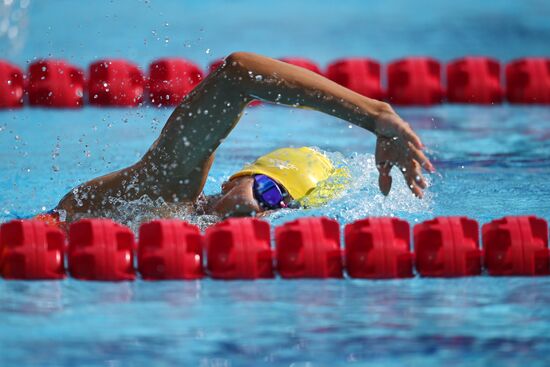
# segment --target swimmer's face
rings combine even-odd
[[[219,214],[223,216],[251,216],[265,211],[254,197],[253,188],[254,180],[252,176],[241,176],[222,183],[222,195],[214,206],[214,210]]]
[[[223,216],[247,216],[262,215],[277,209],[266,209],[262,207],[255,197],[253,192],[254,180],[252,176],[240,176],[225,182],[222,185],[222,195],[214,205],[213,208],[217,213]],[[291,201],[291,197],[285,194],[284,201],[288,206]]]

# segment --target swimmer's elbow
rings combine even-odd
[[[233,52],[226,57],[225,60],[226,65],[230,67],[239,66],[243,66],[252,56],[253,58],[253,54],[247,52],[237,51],[238,52]]]
[[[224,67],[227,72],[236,76],[240,76],[244,75],[249,71],[253,69],[256,61],[258,60],[259,56],[253,53],[238,51],[240,52],[234,52],[229,55],[225,58],[225,62]]]

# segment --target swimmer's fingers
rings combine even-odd
[[[421,173],[421,168],[419,163],[415,161],[411,161],[411,163],[406,167],[401,168],[408,186],[415,196],[422,198],[423,196],[423,189],[427,188],[427,184]]]
[[[379,172],[379,186],[380,190],[384,195],[388,195],[391,189],[392,183],[392,178],[390,174],[394,162],[398,156],[398,150],[396,150],[394,145],[391,139],[379,136],[376,143],[375,160],[377,168]]]
[[[381,192],[386,196],[388,195],[391,189],[392,183],[392,178],[390,174],[393,165],[388,161],[381,162],[377,162],[377,168],[379,172],[379,187]]]
[[[409,147],[408,145],[409,152],[413,159],[414,159],[425,169],[429,172],[431,173],[435,172],[435,168],[433,165],[423,152],[415,146],[410,142],[409,143]]]
[[[426,189],[428,186],[428,184],[425,178],[422,173],[422,169],[419,163],[415,161],[414,161],[412,166],[411,173],[412,178],[416,184],[418,186],[422,189]]]

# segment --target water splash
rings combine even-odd
[[[274,224],[279,224],[299,217],[310,216],[325,216],[336,219],[341,223],[348,223],[369,216],[397,216],[424,215],[433,211],[434,201],[434,195],[428,190],[422,200],[415,197],[407,186],[404,179],[397,169],[392,170],[393,182],[390,194],[386,197],[380,191],[378,185],[378,172],[376,167],[374,155],[370,154],[361,154],[355,153],[348,157],[336,152],[323,152],[329,157],[336,167],[347,167],[351,173],[352,179],[347,189],[336,199],[324,206],[317,208],[294,210],[285,209],[274,213],[265,218]]]
[[[380,193],[378,186],[378,174],[373,154],[353,154],[347,157],[340,153],[321,151],[328,156],[337,168],[347,167],[352,177],[349,187],[342,192],[340,196],[325,206],[309,209],[283,209],[269,213],[261,217],[275,225],[301,217],[310,216],[325,216],[336,219],[343,224],[368,216],[398,216],[423,215],[433,211],[434,195],[428,191],[422,200],[415,198],[396,168],[393,172],[393,186],[390,194],[386,197]],[[161,198],[154,200],[146,196],[130,202],[114,198],[109,199],[113,209],[101,214],[131,227],[137,233],[140,224],[158,218],[175,218],[187,221],[198,226],[203,230],[207,227],[223,219],[219,216],[208,214],[197,214],[193,205],[181,203],[167,203]],[[221,182],[224,178],[214,177]]]
[[[109,198],[110,209],[101,211],[101,213],[94,213],[94,216],[112,219],[131,228],[137,235],[141,224],[157,219],[165,219],[170,218],[183,220],[195,225],[204,230],[209,226],[222,220],[223,219],[215,215],[205,214],[201,215],[197,214],[192,204],[188,203],[167,203],[163,198],[151,199],[149,196],[145,195],[136,200],[127,201],[119,198]],[[73,221],[84,218],[90,217],[89,213],[72,217]]]

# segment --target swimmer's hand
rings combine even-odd
[[[375,159],[379,174],[379,186],[381,191],[384,195],[388,195],[390,191],[392,183],[392,178],[390,173],[393,166],[397,166],[402,172],[409,187],[416,197],[423,198],[423,190],[427,187],[427,183],[422,174],[422,167],[429,172],[435,172],[435,168],[422,151],[424,147],[420,139],[406,122],[401,119],[394,111],[390,110],[382,113],[377,117],[375,124],[375,133],[378,135],[375,154]]]

